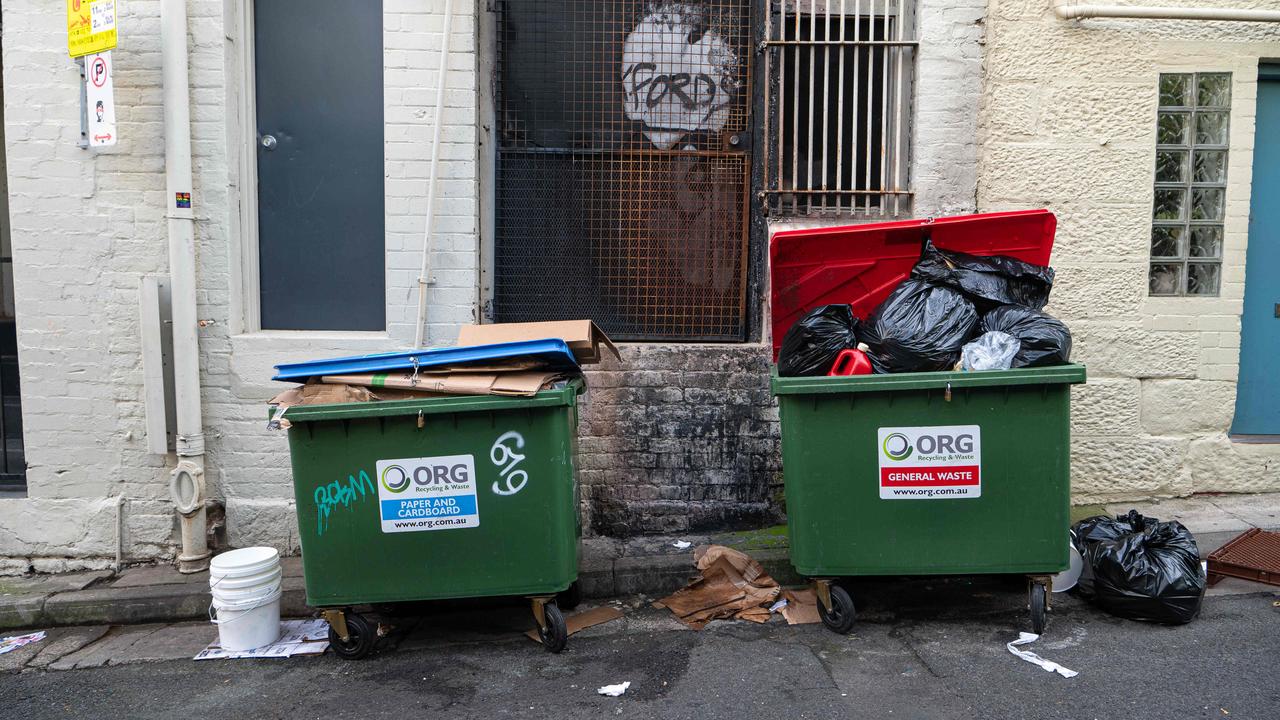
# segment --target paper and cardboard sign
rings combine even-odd
[[[417,532],[478,527],[480,523],[474,455],[459,455],[377,460],[376,464],[381,528],[383,533]]]
[[[87,140],[89,147],[103,147],[115,145],[117,141],[116,119],[114,110],[113,75],[112,55],[110,50],[85,56],[85,89],[87,120]]]
[[[458,339],[458,346],[474,346],[498,343],[556,338],[564,340],[580,364],[591,364],[600,362],[603,356],[600,349],[601,343],[620,361],[621,357],[616,347],[603,331],[591,320],[560,321],[519,323],[508,323],[462,326]]]
[[[977,498],[981,496],[981,439],[979,426],[920,426],[916,427],[883,427],[878,429],[877,446],[879,461],[879,491],[881,499],[946,499]]]
[[[67,36],[69,57],[76,58],[113,49],[117,44],[117,23],[116,0],[67,0]]]

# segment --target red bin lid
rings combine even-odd
[[[915,220],[775,232],[770,242],[771,319],[774,361],[786,331],[808,311],[823,304],[850,303],[857,318],[866,318],[908,275],[918,259],[923,238],[928,234],[939,248],[982,256],[1005,255],[1039,265],[1049,265],[1057,218],[1044,209],[959,216],[927,220]]]

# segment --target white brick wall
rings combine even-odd
[[[141,275],[167,272],[158,0],[135,0],[122,5],[114,84],[121,143],[100,153],[78,149],[78,69],[66,56],[62,8],[34,0],[3,3],[5,114],[26,449],[29,462],[29,498],[0,500],[0,557],[20,558],[4,567],[22,569],[27,558],[70,557],[41,567],[97,567],[115,554],[116,498],[123,497],[126,559],[171,556],[177,540],[167,485],[166,459],[145,452],[136,294]],[[297,549],[285,437],[264,430],[264,402],[281,388],[269,381],[271,364],[287,360],[407,346],[413,340],[439,51],[443,27],[442,0],[386,0],[384,4],[388,331],[374,334],[246,332],[238,271],[247,243],[240,230],[238,192],[245,179],[236,154],[244,136],[236,120],[241,39],[238,31],[242,1],[189,0],[194,202],[196,212],[202,361],[210,495],[226,500],[229,538],[235,544],[262,543]],[[475,2],[455,0],[452,34],[428,331],[433,343],[451,342],[460,323],[471,321],[477,291]]]
[[[1089,366],[1090,382],[1075,393],[1073,465],[1074,494],[1078,501],[1128,499],[1206,491],[1280,490],[1280,446],[1234,444],[1226,437],[1234,409],[1239,346],[1259,58],[1280,57],[1280,29],[1266,24],[1116,20],[1060,21],[1041,0],[992,0],[989,9],[980,140],[983,148],[978,185],[978,205],[983,211],[1044,206],[1058,214],[1059,226],[1053,261],[1060,274],[1049,309],[1071,325],[1076,339],[1075,359]],[[1221,298],[1148,298],[1146,292],[1155,145],[1156,87],[1159,72],[1230,71],[1233,75],[1229,182]],[[1272,7],[1266,0],[1205,0],[1194,4],[1239,7]]]

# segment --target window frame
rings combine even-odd
[[[1161,297],[1217,298],[1221,296],[1222,274],[1229,175],[1231,118],[1231,101],[1234,77],[1230,71],[1173,71],[1159,73],[1157,78],[1156,129],[1152,178],[1153,196],[1149,221],[1147,297]],[[1197,151],[1223,153],[1222,178],[1217,182],[1202,182],[1195,180]],[[1198,121],[1201,115],[1219,113],[1225,115],[1224,143],[1199,143],[1197,137]],[[1206,76],[1225,76],[1228,94],[1224,105],[1200,105],[1200,79]],[[1215,190],[1221,193],[1221,215],[1215,219],[1198,219],[1194,218],[1195,194],[1197,190]],[[1191,247],[1196,228],[1217,228],[1219,236],[1217,257],[1192,256]],[[1191,265],[1208,265],[1217,267],[1217,284],[1213,292],[1189,292]],[[1162,143],[1160,122],[1164,116],[1171,113],[1184,115],[1188,118],[1182,143]],[[1176,182],[1159,180],[1161,154],[1170,152],[1183,153],[1185,157],[1182,181]],[[1176,190],[1184,193],[1180,217],[1175,219],[1156,217],[1161,190]],[[1166,78],[1180,76],[1190,79],[1190,88],[1183,96],[1183,105],[1164,105],[1163,88]],[[1178,288],[1173,292],[1155,292],[1153,287],[1154,271],[1157,266],[1175,266],[1179,268]],[[1155,255],[1156,233],[1159,228],[1179,229],[1181,234],[1176,255]]]

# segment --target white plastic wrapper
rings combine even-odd
[[[997,370],[1009,369],[1014,358],[1022,347],[1020,341],[1011,335],[998,331],[989,331],[962,347],[961,368],[966,371]]]

